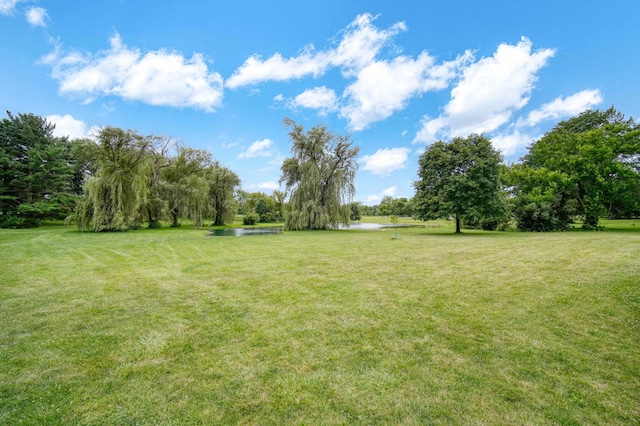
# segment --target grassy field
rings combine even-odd
[[[50,226],[32,230],[0,230],[0,424],[119,424],[326,424],[567,424],[640,424],[640,222],[608,222],[609,231],[537,234],[470,231],[453,236],[453,225],[400,229],[397,240],[390,231],[358,231],[289,232],[278,235],[237,237],[208,237],[206,231],[181,228],[104,234],[80,233],[68,226]]]

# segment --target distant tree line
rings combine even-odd
[[[70,140],[53,136],[54,126],[43,118],[30,114],[10,114],[0,122],[0,227],[33,227],[48,219],[69,219],[75,221],[81,230],[112,231],[148,226],[155,229],[163,220],[179,227],[181,218],[189,219],[195,226],[202,226],[208,218],[215,226],[230,223],[239,212],[246,224],[283,221],[287,230],[325,229],[370,215],[399,217],[404,216],[425,220],[443,218],[455,219],[457,233],[464,226],[492,230],[512,227],[526,231],[566,230],[577,220],[584,229],[598,229],[600,217],[636,217],[640,215],[640,127],[613,107],[604,111],[590,110],[558,124],[530,146],[520,163],[507,166],[486,136],[473,134],[431,144],[420,157],[414,198],[385,196],[378,205],[369,206],[353,201],[358,149],[347,136],[336,135],[320,124],[307,131],[291,119],[283,121],[290,130],[292,156],[283,162],[281,179],[286,191],[276,191],[271,195],[241,191],[239,176],[214,160],[208,152],[179,146],[169,138],[140,135],[134,131],[110,127],[103,128],[93,139]]]
[[[640,128],[632,119],[628,119],[613,107],[604,111],[590,110],[560,123],[531,145],[520,163],[507,166],[503,164],[501,155],[492,146],[490,141],[482,135],[471,135],[465,138],[455,138],[449,142],[439,141],[429,146],[420,157],[418,174],[419,178],[414,184],[416,191],[413,199],[384,197],[378,205],[370,206],[359,205],[358,209],[363,215],[396,216],[412,216],[422,220],[450,218],[456,221],[456,232],[460,232],[461,225],[489,230],[515,228],[525,231],[549,231],[569,229],[575,221],[579,221],[583,229],[598,229],[600,217],[621,218],[640,216]]]

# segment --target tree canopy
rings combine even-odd
[[[354,183],[357,166],[355,159],[359,151],[359,147],[354,147],[348,136],[337,135],[330,131],[324,125],[315,126],[305,133],[303,127],[290,119],[285,119],[284,123],[291,128],[289,135],[292,145],[293,156],[285,160],[282,166],[282,175],[280,181],[285,183],[289,198],[289,203],[285,221],[285,230],[305,230],[322,229],[348,223],[351,210],[349,204],[355,191]]]
[[[575,212],[583,217],[583,227],[587,229],[596,228],[602,215],[621,216],[628,216],[640,213],[640,129],[632,119],[627,119],[612,107],[605,111],[590,110],[568,120],[561,122],[529,148],[529,152],[523,159],[523,166],[539,171],[545,170],[557,174],[563,181],[561,189],[563,197],[575,200]],[[537,186],[537,191],[551,193],[551,188],[546,184]],[[564,218],[565,223],[558,223],[562,228],[570,218]]]
[[[73,205],[71,183],[73,168],[69,144],[66,138],[59,138],[52,136],[55,126],[43,118],[32,114],[22,114],[14,115],[7,111],[8,117],[0,121],[0,227],[30,227],[37,226],[45,219],[63,217],[70,212]]]
[[[456,221],[456,234],[461,232],[461,219],[479,220],[504,215],[505,205],[500,178],[501,155],[492,146],[490,141],[483,136],[473,134],[466,138],[457,137],[450,142],[439,141],[429,146],[419,159],[419,180],[415,182],[416,193],[414,199],[415,216],[423,220],[454,217]]]

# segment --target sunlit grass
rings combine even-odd
[[[82,233],[66,227],[0,231],[0,424],[382,424],[631,424],[640,422],[640,238],[633,221],[604,223],[610,231],[538,234],[467,231],[457,236],[445,221],[440,226],[400,229],[396,240],[392,231],[360,231],[287,232],[278,236],[208,237],[206,231],[187,227],[106,234]]]

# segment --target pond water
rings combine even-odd
[[[280,234],[284,228],[281,227],[270,227],[266,228],[231,228],[211,230],[209,236],[238,236],[261,235],[267,235]]]
[[[238,236],[261,235],[270,235],[282,233],[284,227],[266,227],[264,228],[230,228],[211,230],[209,236]],[[338,230],[378,230],[386,228],[394,228],[415,226],[417,225],[405,225],[401,224],[397,225],[389,224],[367,223],[353,223],[346,226],[340,226]]]

